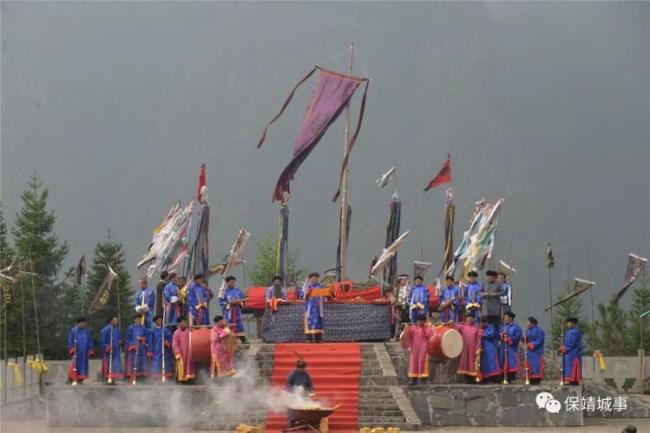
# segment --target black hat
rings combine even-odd
[[[316,277],[320,277],[320,274],[317,272],[312,272],[309,274],[309,278]]]
[[[566,322],[570,322],[571,323],[576,324],[578,323],[578,319],[575,317],[568,317],[566,320]]]
[[[214,315],[213,321],[214,323],[218,323],[220,321],[224,319],[225,318],[221,315],[216,315],[215,317]]]
[[[492,276],[496,277],[498,275],[496,271],[492,270],[487,270],[486,272],[486,276]]]
[[[237,278],[231,275],[225,278],[225,282],[235,281],[236,279]]]
[[[536,318],[531,316],[530,318],[529,316],[527,320],[531,323],[535,324],[536,326],[538,323],[538,322]]]
[[[468,272],[467,276],[470,277],[478,277],[478,273],[475,271],[471,271],[469,272]]]

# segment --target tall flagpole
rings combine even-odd
[[[348,180],[348,166],[346,166],[342,174],[341,191],[341,201],[340,224],[339,242],[340,246],[339,254],[340,269],[336,271],[340,282],[346,279],[347,232],[348,198],[347,194]],[[349,151],[350,112],[350,105],[348,101],[345,111],[344,148],[344,159]],[[351,42],[349,52],[349,67],[348,72],[352,76],[353,68],[354,42]]]
[[[550,327],[551,331],[551,347],[553,358],[555,358],[555,344],[553,332],[553,328],[554,324],[553,319],[553,306],[552,283],[552,266],[548,266],[548,282],[550,309],[550,317],[551,323]]]

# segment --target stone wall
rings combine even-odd
[[[407,393],[413,407],[425,427],[440,426],[583,426],[583,415],[581,411],[569,412],[564,410],[564,402],[569,396],[581,398],[581,387],[537,386],[503,385],[469,385],[456,384],[452,385],[427,385],[408,388]],[[545,408],[539,409],[535,398],[541,392],[550,392],[563,406],[559,413],[550,413]]]

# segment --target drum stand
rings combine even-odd
[[[315,433],[320,433],[320,430],[314,427],[313,425],[306,421],[300,420],[295,420],[298,424],[289,428],[282,430],[282,433],[284,433],[292,431],[308,429]]]

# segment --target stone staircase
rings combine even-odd
[[[398,427],[404,431],[412,431],[421,429],[420,422],[403,390],[399,385],[397,376],[391,359],[383,343],[361,343],[362,369],[360,380],[359,411],[359,427]],[[254,356],[256,361],[260,380],[264,383],[268,383],[273,367],[273,344],[262,344]]]
[[[398,377],[384,343],[363,343],[361,347],[362,361],[362,372],[360,380],[359,417],[359,427],[398,427],[404,431],[419,430],[422,426],[402,388],[398,383]]]

